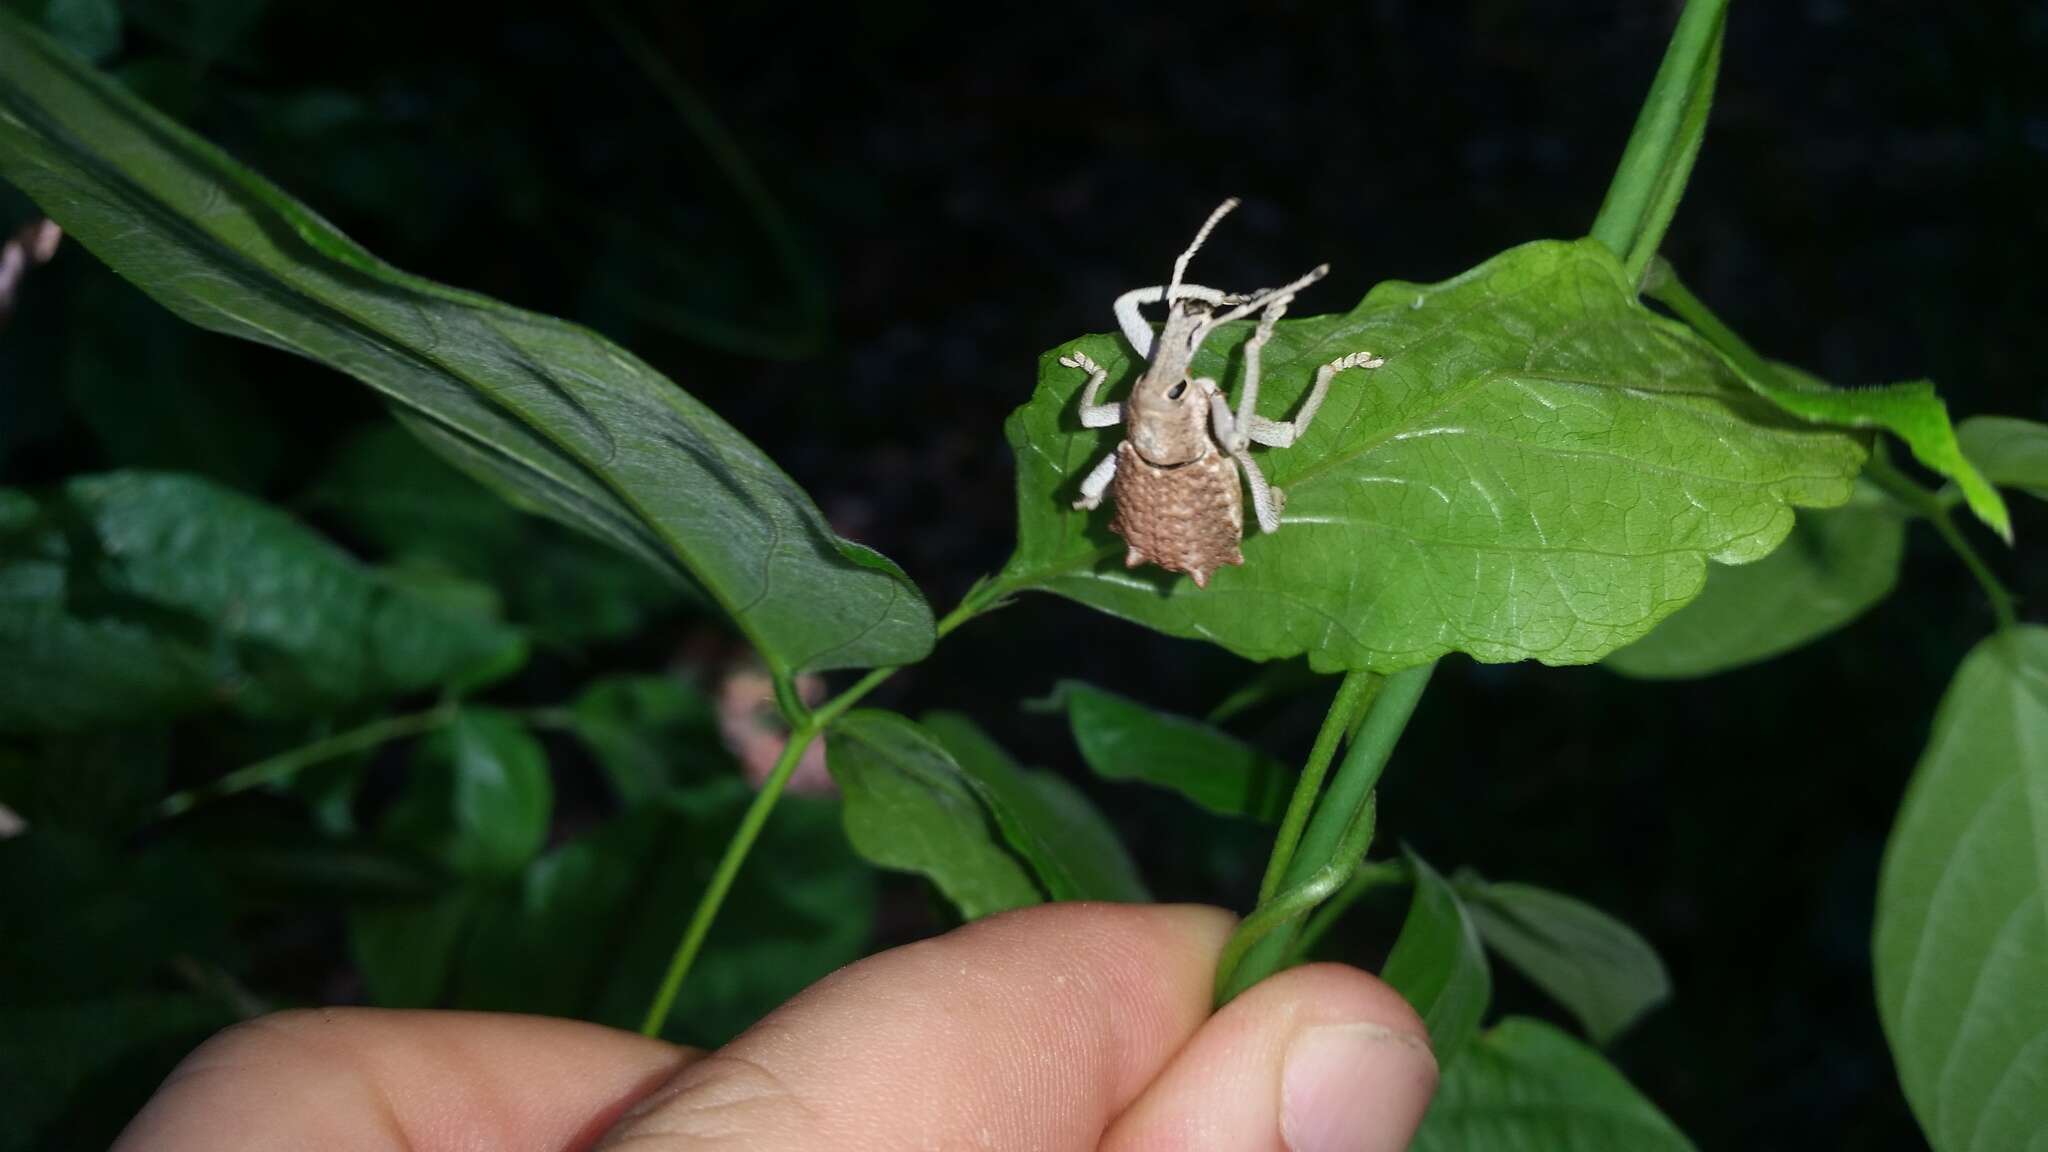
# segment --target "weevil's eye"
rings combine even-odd
[[[1180,399],[1184,393],[1187,387],[1187,383],[1184,379],[1183,381],[1178,382],[1169,389],[1167,393],[1167,398],[1174,400]]]

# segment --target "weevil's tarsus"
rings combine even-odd
[[[1122,415],[1121,404],[1114,402],[1098,403],[1098,393],[1107,376],[1107,371],[1083,353],[1077,351],[1060,360],[1060,364],[1090,372],[1090,377],[1084,389],[1079,416],[1084,427],[1096,428],[1113,426],[1120,422]]]
[[[1319,368],[1311,389],[1294,418],[1287,421],[1272,421],[1255,415],[1244,430],[1252,442],[1271,447],[1288,447],[1305,434],[1323,402],[1332,379],[1339,373],[1353,368],[1376,369],[1384,366],[1384,359],[1363,351],[1346,355]]]

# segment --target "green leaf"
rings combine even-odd
[[[2021,490],[2038,499],[2048,499],[2048,425],[2012,417],[1980,416],[1966,419],[1957,427],[1957,437],[1963,453],[1993,485]]]
[[[735,428],[631,355],[585,329],[402,273],[376,259],[284,193],[168,120],[16,19],[0,14],[0,174],[34,199],[77,240],[175,312],[194,323],[319,360],[379,391],[473,469],[490,474],[550,514],[695,582],[717,601],[777,671],[900,664],[920,659],[933,643],[933,620],[915,587],[885,557],[835,536],[808,496]]]
[[[1423,1018],[1440,1067],[1454,1067],[1458,1055],[1477,1030],[1492,997],[1491,977],[1475,925],[1453,887],[1437,872],[1411,853],[1407,859],[1414,879],[1414,891],[1407,917],[1380,974],[1384,980],[1402,994]]]
[[[552,787],[545,751],[514,716],[494,710],[472,709],[462,711],[452,723],[421,741],[412,759],[406,791],[388,814],[385,835],[437,859],[457,875],[498,877],[521,869],[544,846],[552,811]]]
[[[197,996],[138,991],[114,994],[76,1002],[0,1008],[0,1106],[8,1120],[0,1129],[0,1152],[21,1152],[65,1148],[106,1148],[161,1083],[173,1066],[210,1034],[236,1021],[222,1005]]]
[[[1762,661],[1808,644],[1853,622],[1893,592],[1903,555],[1906,522],[1897,509],[1879,499],[1866,500],[1859,498],[1843,508],[1802,513],[1787,542],[1762,560],[1736,567],[1715,566],[1701,595],[1662,623],[1646,637],[1607,656],[1607,666],[1627,676],[1650,679],[1700,677]]]
[[[308,506],[334,516],[399,563],[435,565],[493,584],[504,595],[509,613],[543,641],[571,645],[623,637],[639,629],[650,617],[679,603],[688,589],[623,552],[514,508],[432,452],[398,426],[379,424],[348,440],[308,494]]]
[[[1907,1099],[1936,1152],[2041,1146],[2048,1128],[2048,998],[2043,995],[2048,963],[2048,628],[2025,626],[1992,636],[1969,653],[1939,706],[1926,750],[1910,782],[1882,864],[1877,900],[1874,959],[1879,1011]]]
[[[920,723],[947,751],[990,809],[1007,842],[1030,866],[1050,897],[1057,901],[1093,900],[1132,903],[1149,902],[1150,896],[1110,823],[1076,787],[1053,773],[1023,769],[969,717],[956,712],[934,712],[920,717]]]
[[[1289,496],[1281,531],[1246,538],[1244,566],[1219,569],[1206,590],[1153,569],[1125,571],[1106,507],[1092,515],[1070,509],[1080,479],[1125,433],[1081,429],[1074,405],[1085,375],[1057,362],[1078,349],[1124,380],[1134,369],[1121,339],[1092,335],[1045,354],[1035,395],[1005,426],[1018,464],[1020,546],[1001,577],[1006,590],[1043,588],[1171,634],[1209,639],[1257,661],[1306,653],[1316,669],[1401,670],[1456,649],[1488,662],[1588,663],[1641,636],[1701,590],[1709,558],[1731,564],[1764,557],[1793,527],[1792,507],[1842,504],[1866,451],[1852,434],[1798,424],[1753,395],[1692,332],[1643,308],[1614,256],[1594,241],[1528,243],[1440,285],[1382,283],[1352,313],[1282,322],[1265,352],[1260,410],[1273,417],[1295,410],[1319,365],[1360,349],[1385,358],[1385,367],[1337,375],[1317,423],[1293,448],[1261,451],[1262,468]],[[1249,327],[1241,324],[1206,343],[1193,370],[1234,385],[1231,362]]]
[[[1670,995],[1670,983],[1663,964],[1649,944],[1625,924],[1583,901],[1535,886],[1512,883],[1479,883],[1457,886],[1466,908],[1484,943],[1574,1014],[1596,1044],[1604,1047]]]
[[[1089,767],[1105,779],[1138,781],[1175,791],[1212,812],[1273,823],[1281,817],[1293,785],[1292,771],[1276,759],[1218,729],[1189,718],[1155,710],[1082,681],[1060,681],[1049,698],[1050,706],[1066,709],[1074,739]]]
[[[1670,267],[1659,260],[1645,280],[1645,292],[1674,311],[1725,357],[1726,362],[1748,386],[1783,410],[1815,425],[1886,430],[1904,442],[1922,465],[1956,482],[1974,514],[2010,544],[2012,536],[2008,510],[1998,493],[1963,454],[1945,406],[1931,381],[1922,380],[1867,388],[1835,389],[1816,377],[1788,365],[1767,362],[1691,293]]]
[[[363,904],[348,913],[349,948],[371,1003],[384,1008],[415,1009],[437,1007],[446,988],[455,954],[475,911],[476,899],[472,893],[458,890],[434,898],[408,902]]]
[[[1438,1092],[1413,1143],[1414,1152],[1524,1152],[1541,1148],[1576,1152],[1691,1152],[1693,1144],[1593,1049],[1549,1025],[1533,1019],[1508,1018],[1476,1039],[1456,1063],[1446,1063]]]
[[[859,710],[840,718],[828,732],[828,766],[843,795],[846,834],[860,856],[881,867],[921,874],[931,879],[965,919],[973,919],[1041,902],[1040,894],[1022,864],[1004,848],[978,791],[943,745],[908,718],[877,710]]]
[[[590,747],[624,804],[632,807],[678,787],[707,778],[716,772],[736,772],[720,738],[712,705],[693,685],[676,676],[624,676],[598,681],[584,690],[570,707],[573,730]]]
[[[191,477],[143,473],[115,473],[74,479],[39,503],[12,492],[0,521],[0,650],[0,730],[72,730],[225,704],[254,716],[320,713],[452,682],[474,682],[509,673],[525,658],[523,640],[502,624],[377,575],[273,508]]]

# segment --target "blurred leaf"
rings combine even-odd
[[[385,820],[385,835],[438,860],[458,875],[490,877],[508,874],[524,867],[545,844],[552,811],[552,785],[545,751],[514,716],[494,710],[466,708],[445,728],[421,740],[412,758],[406,790]]]
[[[45,0],[43,7],[43,26],[60,42],[89,61],[102,62],[120,49],[122,36],[122,13],[118,0]]]
[[[400,562],[439,564],[497,587],[507,601],[509,615],[544,640],[571,645],[629,635],[652,615],[678,603],[687,589],[619,551],[513,508],[394,425],[377,425],[349,439],[309,493],[308,504],[337,518]]]
[[[941,744],[908,718],[877,710],[859,710],[842,717],[829,729],[828,766],[843,795],[846,833],[855,850],[868,861],[885,868],[918,873],[930,878],[966,920],[1041,902],[1041,896],[1022,864],[1003,847],[977,789]]]
[[[361,974],[370,1002],[380,1007],[408,1009],[436,1007],[446,989],[454,959],[477,902],[475,893],[458,889],[435,898],[399,903],[370,903],[351,909],[347,920],[351,956]]]
[[[1893,592],[1903,555],[1905,523],[1899,512],[1879,502],[1859,500],[1843,508],[1803,512],[1787,542],[1764,559],[1736,567],[1714,566],[1701,595],[1655,628],[1649,635],[1607,656],[1606,665],[1623,675],[1648,679],[1700,677],[1769,659],[1821,638],[1853,622]]]
[[[0,1152],[108,1147],[119,1131],[158,1087],[172,1066],[207,1036],[236,1021],[223,1005],[200,996],[130,991],[72,1003],[0,1008],[0,1110],[8,1119],[0,1129]]]
[[[1283,529],[1244,539],[1245,565],[1217,570],[1206,590],[1155,569],[1126,570],[1107,506],[1090,515],[1070,508],[1080,477],[1124,437],[1124,429],[1081,429],[1074,404],[1087,375],[1057,362],[1076,350],[1094,357],[1119,382],[1135,369],[1121,338],[1097,334],[1061,346],[1041,358],[1037,392],[1005,425],[1018,467],[1019,547],[1000,578],[1007,589],[1043,588],[1173,635],[1206,638],[1254,661],[1307,654],[1315,669],[1402,670],[1456,649],[1488,662],[1588,663],[1637,638],[1701,590],[1709,559],[1731,564],[1762,558],[1791,530],[1794,507],[1842,503],[1866,454],[1856,435],[1800,424],[1757,397],[1691,331],[1642,307],[1612,253],[1589,241],[1527,243],[1440,285],[1383,282],[1351,313],[1282,322],[1264,354],[1260,409],[1273,418],[1295,410],[1320,364],[1361,349],[1385,358],[1385,367],[1337,375],[1319,421],[1288,450],[1257,450],[1269,478],[1289,494]],[[1218,332],[1195,359],[1192,372],[1229,382],[1249,322]]]
[[[419,595],[378,576],[273,508],[193,478],[166,474],[114,473],[76,479],[37,506],[21,493],[7,493],[8,513],[0,518],[0,643],[11,655],[0,667],[0,731],[75,729],[225,704],[255,716],[318,712],[452,682],[470,682],[506,674],[524,658],[521,638],[501,624]]]
[[[1442,1082],[1413,1144],[1414,1152],[1528,1152],[1544,1148],[1580,1152],[1692,1152],[1693,1144],[1593,1049],[1549,1025],[1533,1019],[1507,1018],[1477,1038],[1456,1062],[1445,1062]]]
[[[152,976],[174,955],[222,958],[231,952],[224,894],[189,852],[167,848],[127,854],[58,828],[33,828],[0,844],[0,968],[0,1008],[56,1005],[149,985]]]
[[[933,644],[932,616],[912,583],[881,555],[835,536],[807,495],[737,430],[647,366],[590,331],[401,273],[370,255],[285,194],[154,112],[23,24],[0,14],[0,174],[22,188],[84,245],[180,315],[199,325],[304,355],[346,372],[432,424],[443,444],[465,453],[465,467],[492,473],[558,517],[706,588],[777,671],[899,664],[918,660]]]
[[[221,961],[232,953],[225,896],[188,851],[161,847],[131,854],[52,827],[35,827],[0,843],[0,1010],[0,1150],[104,1147],[179,1058],[210,1031],[232,1021],[223,1006],[163,991],[173,960]]]
[[[713,705],[691,684],[678,676],[621,676],[598,681],[582,691],[571,707],[571,721],[576,734],[589,746],[612,783],[622,803],[631,808],[682,784],[702,780],[716,771],[736,771],[720,739]]]
[[[1574,1014],[1596,1044],[1605,1047],[1643,1015],[1669,998],[1671,983],[1655,950],[1627,925],[1595,907],[1571,897],[1531,885],[1483,882],[1457,886],[1466,910],[1484,943]]]
[[[1877,896],[1874,960],[1879,1011],[1907,1099],[1935,1152],[2039,1146],[2048,1130],[2048,955],[2048,628],[2027,625],[1985,639],[1965,659],[1941,703],[1885,852]]]
[[[1159,711],[1080,681],[1060,681],[1049,699],[1051,706],[1066,709],[1072,733],[1085,761],[1098,775],[1115,780],[1135,780],[1177,792],[1210,811],[1272,823],[1280,818],[1293,785],[1293,772],[1276,759],[1226,733],[1194,719]]]
[[[752,792],[735,775],[688,793],[664,795],[534,861],[509,888],[493,891],[474,909],[450,974],[446,1002],[456,1007],[575,1016],[621,1027],[637,1025],[669,959],[670,951]],[[721,1044],[803,988],[862,955],[874,912],[873,874],[853,857],[839,828],[838,804],[795,794],[780,801],[687,982],[666,1035],[680,1043]]]
[[[1423,1018],[1440,1067],[1453,1068],[1459,1053],[1477,1030],[1492,997],[1491,977],[1476,928],[1453,887],[1440,875],[1412,853],[1407,857],[1415,888],[1407,916],[1380,976],[1404,996]]]
[[[1053,901],[1094,900],[1133,903],[1149,902],[1150,896],[1111,824],[1077,788],[1052,773],[1023,769],[970,718],[957,712],[934,712],[919,719],[928,734],[937,739],[989,807],[1007,842],[1030,866]]]
[[[1964,420],[1956,431],[1962,451],[1993,485],[2021,490],[2038,499],[2048,499],[2048,425],[2010,417],[1980,416]]]

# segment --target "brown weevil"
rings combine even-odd
[[[1059,362],[1090,373],[1079,407],[1082,424],[1092,429],[1125,423],[1128,436],[1084,478],[1075,509],[1094,509],[1108,492],[1116,508],[1110,527],[1127,542],[1126,567],[1150,562],[1166,570],[1186,573],[1202,588],[1219,565],[1243,563],[1240,466],[1261,532],[1277,531],[1286,493],[1268,483],[1248,450],[1251,443],[1286,448],[1307,431],[1335,374],[1350,368],[1379,368],[1383,360],[1357,351],[1322,366],[1294,419],[1276,422],[1255,414],[1262,351],[1295,294],[1328,273],[1327,264],[1280,288],[1236,295],[1183,281],[1187,265],[1222,218],[1239,204],[1226,199],[1210,216],[1175,263],[1167,285],[1136,288],[1117,298],[1113,308],[1122,332],[1145,365],[1124,404],[1097,401],[1108,372],[1079,351]],[[1256,314],[1259,323],[1244,347],[1240,394],[1234,413],[1216,380],[1190,376],[1192,362],[1203,341],[1222,324]],[[1157,336],[1140,307],[1164,301],[1168,314]]]

